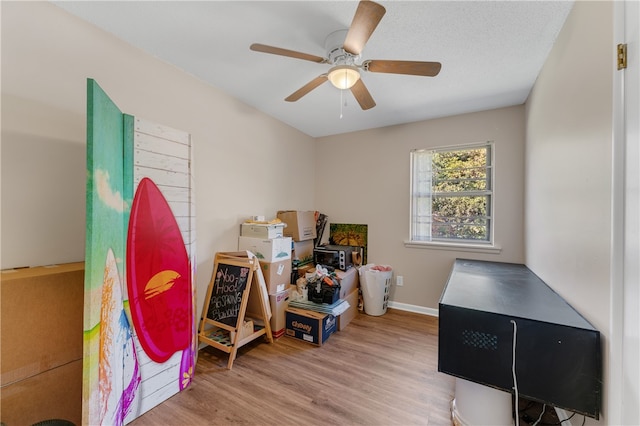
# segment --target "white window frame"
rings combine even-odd
[[[495,221],[495,145],[493,141],[489,141],[480,143],[412,150],[410,154],[410,181],[409,240],[405,241],[405,247],[453,250],[492,253],[498,253],[502,250],[495,243],[494,237]],[[488,231],[488,240],[459,240],[443,238],[437,239],[415,239],[417,222],[414,220],[417,208],[415,193],[417,189],[417,170],[415,170],[415,157],[417,153],[430,153],[456,151],[468,149],[477,149],[487,147],[489,156],[487,156],[489,173],[487,179],[488,189],[483,191],[469,191],[467,195],[477,195],[488,196],[489,200]],[[422,173],[430,171],[431,164],[427,164],[427,170],[422,169]],[[428,180],[428,187],[429,198],[431,195],[431,184]]]

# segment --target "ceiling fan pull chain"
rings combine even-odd
[[[343,94],[344,90],[340,90],[340,119],[344,118],[343,117]]]

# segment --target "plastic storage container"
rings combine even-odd
[[[359,271],[361,288],[362,288],[364,309],[366,314],[374,316],[379,316],[386,313],[388,303],[389,293],[392,281],[393,271],[390,266],[382,265],[367,264],[361,267]],[[377,268],[383,268],[388,270],[380,270]]]

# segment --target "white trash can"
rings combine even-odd
[[[388,303],[389,293],[391,287],[393,271],[390,267],[383,265],[390,270],[383,271],[375,269],[372,269],[378,265],[368,264],[361,267],[359,271],[361,288],[362,288],[364,310],[366,314],[374,316],[379,316],[386,313]]]

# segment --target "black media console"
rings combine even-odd
[[[600,333],[561,297],[524,265],[516,264],[456,259],[439,304],[439,355],[438,370],[453,376],[509,392],[514,393],[514,383],[512,371],[514,332],[515,327],[515,369],[519,395],[525,398],[582,414],[598,419],[601,405],[602,389],[602,366]]]

